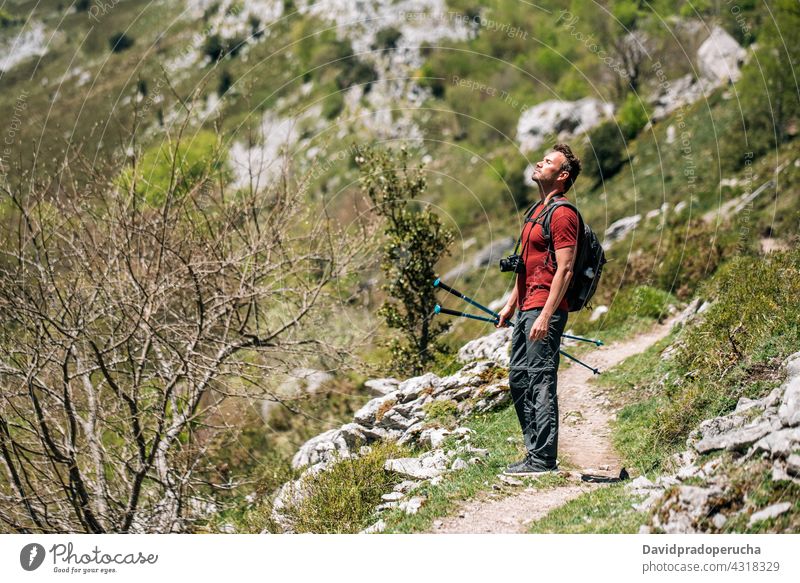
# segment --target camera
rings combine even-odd
[[[521,259],[521,256],[515,253],[505,258],[500,259],[499,263],[501,272],[506,272],[521,273],[523,269],[523,263]]]

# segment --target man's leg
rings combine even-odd
[[[532,325],[529,312],[520,311],[512,333],[512,346],[509,370],[509,387],[522,432],[526,451],[531,451],[533,442],[533,434],[528,414],[529,406],[526,410],[525,403],[529,385],[528,364],[528,359],[527,355],[528,347],[527,335]]]
[[[560,347],[561,337],[565,327],[568,315],[565,311],[557,310],[551,318],[546,338],[535,342],[528,341],[526,355],[528,366],[529,383],[524,402],[530,425],[532,440],[528,453],[533,459],[547,467],[554,467],[556,463],[558,440],[558,417],[557,386],[558,352]],[[537,318],[541,309],[532,310]]]

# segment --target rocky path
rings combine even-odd
[[[583,493],[601,486],[597,483],[581,481],[581,476],[618,476],[621,469],[620,460],[612,445],[610,435],[610,422],[616,414],[610,409],[608,401],[597,387],[589,383],[592,372],[578,364],[560,369],[558,384],[558,393],[560,417],[559,454],[561,466],[575,467],[575,471],[563,472],[570,478],[567,485],[544,490],[530,487],[507,496],[500,496],[496,493],[485,493],[465,503],[451,517],[435,522],[432,533],[519,533],[527,531],[530,523],[543,517],[549,512]],[[632,338],[593,350],[586,360],[602,371],[612,367],[631,356],[641,352],[669,334],[672,324],[670,320]]]

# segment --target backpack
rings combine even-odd
[[[575,312],[587,307],[588,303],[596,291],[606,259],[603,248],[597,236],[589,226],[585,224],[579,211],[573,204],[567,201],[562,200],[551,203],[537,220],[541,219],[542,233],[550,248],[555,265],[555,251],[552,245],[550,226],[552,215],[556,208],[563,206],[571,207],[576,213],[579,221],[577,250],[573,270],[573,277],[565,294],[570,312]]]

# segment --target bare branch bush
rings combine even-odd
[[[89,189],[62,179],[57,183],[2,188],[3,226],[0,244],[0,526],[15,532],[186,532],[202,516],[207,483],[201,471],[208,448],[221,427],[213,420],[223,401],[231,397],[272,398],[267,381],[305,354],[328,354],[341,359],[347,350],[323,340],[318,327],[340,302],[341,284],[359,273],[365,245],[373,237],[373,226],[346,227],[306,203],[304,180],[294,179],[286,163],[280,179],[264,190],[229,192],[217,158],[186,174],[179,155],[184,128],[171,146],[175,154],[167,190],[157,206],[142,195],[142,173],[134,158],[127,180],[109,179],[78,155],[65,164],[65,174],[81,165],[95,177]]]

